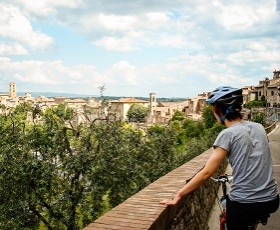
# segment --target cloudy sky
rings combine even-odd
[[[105,86],[104,95],[119,96],[148,96],[150,92],[156,93],[158,97],[192,97],[200,93],[210,91],[221,85],[240,87],[248,85],[257,85],[258,81],[267,77],[271,78],[274,70],[280,70],[280,0],[160,0],[14,0],[0,0],[0,91],[7,93],[9,82],[16,82],[18,92],[56,92],[100,95],[99,86]]]

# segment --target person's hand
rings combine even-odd
[[[174,205],[178,203],[180,199],[179,197],[175,197],[174,199],[167,199],[160,201],[160,204],[169,205]]]

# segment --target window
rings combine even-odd
[[[274,96],[274,91],[271,91],[271,96]]]

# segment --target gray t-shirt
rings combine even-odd
[[[242,121],[231,126],[223,130],[218,136],[213,145],[213,147],[220,147],[228,151],[228,156],[229,162],[232,168],[233,181],[231,186],[231,190],[229,196],[231,200],[243,203],[263,202],[270,201],[276,198],[278,194],[276,182],[273,175],[273,169],[271,156],[267,136],[265,131],[262,125],[257,123],[246,121]]]

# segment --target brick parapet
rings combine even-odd
[[[108,212],[86,227],[84,230],[106,230],[110,229],[115,230],[139,230],[143,229],[158,230],[170,229],[174,230],[189,229],[207,229],[207,224],[209,213],[215,199],[215,190],[217,190],[218,186],[209,180],[205,184],[195,191],[187,196],[182,202],[175,206],[166,206],[159,204],[160,201],[167,198],[172,198],[177,191],[186,184],[186,180],[190,179],[199,171],[203,168],[213,149],[208,149],[208,150],[181,166],[177,168],[160,178],[119,205]],[[225,163],[218,171],[223,172],[227,163]],[[198,228],[197,226],[202,226]]]
[[[99,218],[91,224],[87,226],[84,230],[143,230],[183,230],[188,229],[203,230],[207,229],[208,218],[215,198],[215,192],[218,188],[218,184],[213,182],[210,180],[205,183],[198,189],[187,196],[182,202],[175,206],[170,206],[166,207],[158,203],[162,200],[168,198],[172,198],[177,191],[190,179],[199,171],[203,168],[213,149],[211,148],[178,168],[175,169],[148,186],[131,197]],[[268,134],[276,127],[277,121],[265,129]],[[224,172],[227,165],[226,160],[223,165],[219,168],[217,174],[220,174]]]

